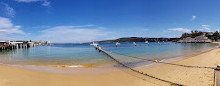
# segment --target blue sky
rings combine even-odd
[[[53,42],[58,42],[62,43],[66,42],[71,43],[75,43],[92,41],[96,40],[113,39],[121,37],[129,37],[133,36],[144,37],[179,37],[182,33],[186,32],[190,32],[191,30],[212,31],[217,31],[220,27],[220,0],[0,0],[0,40],[8,39],[13,40],[49,40]]]

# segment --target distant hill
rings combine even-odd
[[[144,41],[153,42],[161,41],[168,42],[175,41],[181,39],[179,38],[151,38],[137,37],[123,37],[125,38],[120,38],[112,40],[108,40],[98,41],[95,42],[102,43],[108,43],[123,42],[146,42]]]

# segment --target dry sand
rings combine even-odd
[[[42,72],[18,68],[5,65],[0,65],[0,86],[168,86],[171,84],[161,81],[157,80],[137,74],[126,69],[120,69],[120,70],[120,71],[102,74],[78,75],[80,74],[66,74],[54,73]],[[188,86],[212,86],[213,84],[214,76],[213,72],[214,72],[212,69],[190,68],[183,67],[165,64],[150,68],[140,69],[139,70],[162,79],[181,84]],[[220,63],[220,49],[218,48],[198,55],[189,57],[173,63],[178,64],[179,64],[195,66],[199,66],[214,67],[218,64]],[[113,70],[119,70],[119,69],[116,68]]]
[[[147,69],[140,70],[151,75],[153,75],[157,77],[159,77],[166,80],[182,84],[188,86],[213,86],[214,75],[214,71],[213,69],[195,68],[190,68],[177,66],[165,64],[166,65],[163,65]],[[220,50],[219,48],[207,52],[181,60],[173,63],[178,64],[179,64],[191,66],[195,66],[212,67],[216,67],[220,62]]]

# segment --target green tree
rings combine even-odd
[[[183,33],[181,37],[182,38],[191,37],[193,35],[189,33]]]
[[[219,33],[217,30],[213,35],[212,37],[213,37],[216,42],[219,38],[220,38]]]
[[[205,33],[197,30],[194,31],[191,31],[191,33],[183,33],[181,37],[181,38],[185,38],[188,37],[194,38],[203,34]]]

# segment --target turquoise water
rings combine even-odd
[[[0,61],[1,63],[12,64],[31,64],[52,65],[79,65],[88,64],[103,63],[107,63],[111,61],[106,55],[95,50],[92,45],[86,44],[59,44],[55,45],[45,46],[40,46],[24,49],[17,49],[6,51],[1,51],[0,54]],[[209,49],[213,48],[218,45],[217,44],[205,43],[185,44],[166,42],[161,42],[160,44],[151,42],[149,47],[145,45],[147,44],[141,43],[137,43],[137,45],[143,45],[141,46],[135,46],[131,43],[121,43],[120,47],[115,47],[115,43],[105,43],[99,44],[106,50],[115,53],[124,54],[126,55],[140,57],[140,58],[155,59],[160,60],[166,58],[178,57],[179,56],[188,55],[200,52]],[[134,61],[130,58],[123,57],[123,60],[129,60]]]

